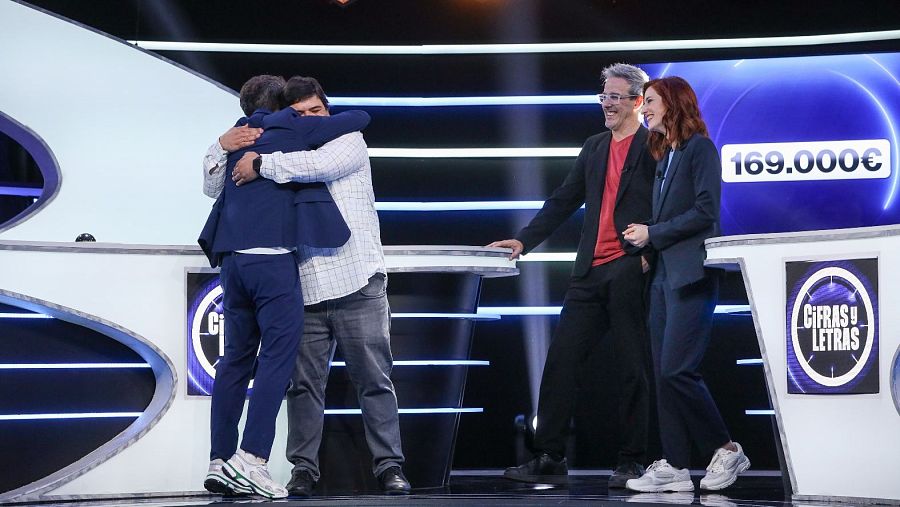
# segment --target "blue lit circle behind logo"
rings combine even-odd
[[[829,267],[818,271],[808,278],[799,291],[792,314],[791,339],[797,361],[805,373],[818,384],[833,387],[842,386],[853,380],[868,363],[874,341],[873,310],[871,299],[865,288],[856,276],[843,268]]]
[[[878,392],[878,317],[877,258],[820,262],[788,262],[786,266],[789,291],[786,320],[788,392],[798,394],[861,394]]]
[[[215,375],[215,367],[223,352],[224,336],[224,320],[222,316],[222,288],[216,278],[206,285],[196,294],[189,313],[188,334],[189,338],[188,349],[188,360],[189,394],[209,395],[212,391],[212,387]]]
[[[188,381],[187,389],[189,395],[211,395],[218,363],[224,354],[225,340],[225,326],[223,302],[223,291],[218,275],[188,273],[190,275],[207,278],[196,284],[196,290],[189,290],[189,304],[187,323],[187,363]],[[253,389],[253,373],[248,388],[248,395]]]
[[[193,349],[200,365],[209,376],[215,377],[215,365],[222,353],[221,344],[224,338],[224,321],[222,315],[222,299],[223,291],[221,286],[217,285],[203,297],[195,313],[191,332]]]

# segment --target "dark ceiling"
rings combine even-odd
[[[900,29],[900,3],[895,0],[858,2],[840,1],[773,1],[683,0],[660,2],[613,0],[357,0],[344,8],[329,0],[271,0],[251,2],[182,0],[34,0],[29,3],[126,39],[197,41],[362,44],[488,43],[602,41],[769,36]],[[515,19],[523,16],[535,19],[530,30],[509,30]]]

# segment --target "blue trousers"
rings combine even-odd
[[[212,395],[211,418],[211,459],[228,459],[235,453],[238,442],[238,425],[255,363],[256,371],[241,447],[245,451],[268,460],[275,435],[275,421],[295,366],[297,349],[303,325],[303,300],[300,288],[298,267],[293,254],[267,255],[234,254],[224,257],[221,272],[225,326],[225,351],[217,366]]]
[[[710,340],[714,312],[718,296],[718,278],[711,276],[688,286],[675,289],[668,287],[665,264],[660,256],[650,287],[650,305],[649,324],[652,354],[656,383],[660,433],[663,452],[669,463],[676,468],[686,468],[690,466],[692,442],[704,456],[709,456],[719,447],[730,441],[728,431],[712,397],[698,370]]]
[[[373,458],[372,469],[376,477],[391,466],[401,466],[404,462],[401,441],[397,400],[390,377],[393,363],[390,345],[390,311],[386,294],[386,277],[377,272],[362,289],[346,296],[307,306],[305,310],[305,326],[292,383],[287,395],[288,426],[287,457],[296,470],[307,470],[317,481],[320,476],[318,455],[324,423],[325,392],[330,366],[336,347],[340,347],[361,408],[366,440]]]

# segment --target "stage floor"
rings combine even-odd
[[[741,476],[734,485],[718,493],[695,492],[691,493],[630,493],[624,490],[607,491],[608,470],[589,470],[571,471],[568,486],[532,485],[504,480],[500,470],[467,471],[454,471],[448,488],[414,491],[412,495],[404,497],[387,497],[374,492],[326,496],[314,496],[308,499],[289,499],[271,502],[253,497],[224,498],[216,496],[200,496],[157,498],[124,498],[57,503],[41,503],[42,506],[84,507],[89,506],[197,506],[202,505],[227,506],[252,503],[276,503],[283,506],[436,506],[520,506],[597,505],[622,507],[626,504],[662,505],[666,504],[701,505],[716,507],[761,506],[781,507],[795,505],[785,493],[779,472],[751,472]],[[696,486],[705,471],[699,470],[692,474]]]

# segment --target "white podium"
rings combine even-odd
[[[795,500],[826,500],[871,503],[900,503],[900,396],[898,355],[900,340],[900,225],[865,228],[711,238],[706,242],[708,267],[742,271],[764,365],[769,394],[773,405]],[[877,265],[874,276],[858,275],[853,267],[864,263],[867,269]],[[866,394],[853,394],[865,381],[869,387]]]

